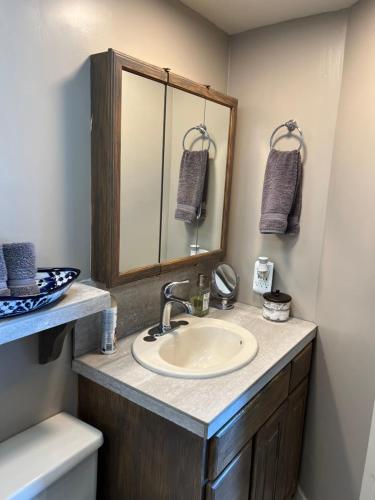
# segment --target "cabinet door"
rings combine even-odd
[[[250,500],[283,500],[284,484],[284,475],[282,469],[282,451],[284,446],[287,414],[287,402],[285,402],[270,418],[259,431],[255,437],[254,465],[252,470],[251,489]]]
[[[291,394],[288,399],[288,408],[285,445],[283,452],[283,461],[285,469],[284,475],[285,477],[285,499],[291,499],[297,488],[300,462],[302,447],[306,403],[308,388],[308,379],[305,379]]]
[[[206,500],[248,500],[249,496],[250,475],[251,467],[252,441],[250,441],[231,462],[215,481],[211,481],[207,484],[206,491]]]

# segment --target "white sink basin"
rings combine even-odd
[[[155,372],[175,377],[186,378],[208,378],[224,374],[238,369],[249,363],[255,356],[258,350],[257,340],[253,334],[242,327],[226,321],[208,318],[197,318],[193,316],[185,316],[181,319],[188,321],[189,325],[181,326],[172,333],[168,333],[150,342],[143,340],[147,336],[148,330],[143,331],[135,340],[132,347],[133,356],[143,366]]]

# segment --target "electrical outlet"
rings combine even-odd
[[[273,272],[274,268],[274,263],[269,261],[267,257],[259,257],[255,264],[254,268],[253,289],[256,293],[263,294],[271,291],[272,289]]]

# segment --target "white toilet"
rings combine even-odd
[[[0,500],[27,500],[31,499],[46,500],[92,500],[96,499],[97,460],[98,448],[103,444],[103,437],[101,432],[76,418],[65,413],[60,413],[1,443],[0,444]]]

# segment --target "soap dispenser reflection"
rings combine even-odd
[[[263,294],[271,291],[272,289],[273,272],[274,268],[274,262],[269,261],[268,257],[259,257],[257,261],[255,262],[253,284],[253,289],[256,293]]]

